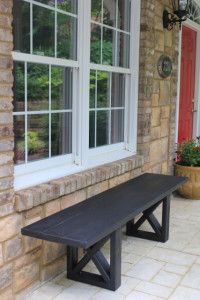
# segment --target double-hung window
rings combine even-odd
[[[15,178],[15,185],[17,189],[42,182],[87,168],[131,155],[136,152],[137,94],[138,74],[139,24],[140,1],[128,0],[15,0],[13,10],[14,58],[14,99],[13,103],[14,131],[15,141],[14,146]]]

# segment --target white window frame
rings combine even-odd
[[[40,63],[46,63],[49,65],[54,65],[74,68],[74,73],[73,88],[74,96],[72,109],[73,113],[72,134],[73,138],[72,145],[73,153],[69,155],[63,155],[53,158],[46,159],[22,165],[15,165],[15,178],[14,185],[17,190],[38,184],[90,168],[134,155],[137,151],[137,118],[138,96],[139,52],[140,22],[140,12],[141,0],[132,0],[131,10],[130,53],[130,68],[128,69],[117,67],[104,66],[90,63],[90,52],[91,8],[91,0],[78,0],[78,24],[77,55],[77,61],[61,59],[52,57],[46,57],[30,54],[25,54],[13,51],[13,57],[14,61],[20,61]],[[126,74],[130,74],[130,83],[126,86],[125,115],[125,142],[91,149],[89,149],[89,89],[90,69],[121,73]]]

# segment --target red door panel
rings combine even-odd
[[[196,39],[197,35],[195,31],[189,28],[183,26],[182,33],[182,46],[181,67],[180,90],[179,118],[178,139],[179,144],[184,141],[192,138],[193,128],[193,103],[195,87],[195,79],[196,57]]]

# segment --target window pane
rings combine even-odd
[[[49,155],[49,117],[48,113],[43,115],[34,115],[28,116],[28,130],[27,134],[28,148],[28,161],[38,160],[40,159],[47,158]]]
[[[72,109],[72,92],[73,94],[72,87],[72,78],[73,80],[72,73],[72,69],[70,68],[65,68],[53,66],[51,70],[51,107],[53,110]]]
[[[89,146],[90,148],[94,148],[95,146],[95,112],[93,111],[90,112],[89,127]]]
[[[51,126],[51,146],[52,156],[56,156],[61,155],[72,153],[72,113],[54,113],[53,115],[52,113]]]
[[[77,29],[77,19],[73,17],[58,13],[57,16],[57,57],[59,58],[72,59],[76,60],[77,56],[76,51],[77,53],[77,46],[76,48],[77,42],[77,33],[76,35]]]
[[[57,0],[57,8],[71,13],[76,14],[77,14],[77,0]]]
[[[45,4],[51,6],[55,6],[55,0],[34,0],[43,4]]]
[[[129,53],[130,45],[130,36],[128,34],[120,33],[118,31],[118,38],[117,61],[117,66],[123,67],[125,68],[129,68],[129,59],[130,51]]]
[[[114,107],[124,107],[125,103],[125,75],[116,73],[112,73],[112,84],[111,101],[111,106]]]
[[[29,111],[33,111],[48,110],[49,108],[49,68],[47,65],[37,64],[28,64],[27,69],[28,76],[27,80],[28,90],[27,97],[28,95],[28,109]]]
[[[25,162],[25,117],[23,116],[14,116],[14,163],[19,165]]]
[[[107,111],[98,111],[97,114],[97,146],[109,145],[109,112]]]
[[[26,53],[30,53],[30,4],[26,2],[18,0],[15,0],[13,4],[13,25],[14,45],[14,50]]]
[[[115,27],[116,27],[116,0],[104,0],[103,3],[103,23],[110,26]]]
[[[14,93],[14,103],[13,101],[14,106],[14,110],[15,112],[24,111],[25,109],[25,76],[24,72],[25,68],[24,63],[20,62],[14,62],[14,73],[13,71],[14,79],[13,89]]]
[[[111,142],[112,144],[117,143],[123,142],[124,140],[124,110],[113,110],[111,113]]]
[[[122,30],[130,32],[130,22],[131,4],[131,0],[118,0],[118,28],[120,28]]]
[[[115,45],[115,38],[116,34],[114,30],[107,28],[103,28],[103,40],[102,51],[103,59],[102,57],[103,63],[103,64],[110,65],[114,65],[114,61]]]
[[[99,108],[108,107],[110,102],[110,73],[106,72],[100,72],[100,70],[97,74],[97,107]]]
[[[93,24],[91,24],[91,47],[90,60],[93,64],[94,63],[100,64],[101,62],[101,27],[97,25]]]
[[[39,55],[54,56],[54,46],[55,26],[55,13],[51,10],[35,5],[33,5],[33,53]]]
[[[94,108],[95,106],[96,90],[96,71],[91,71],[90,74],[90,108]]]
[[[102,22],[102,1],[98,0],[92,0],[91,3],[91,14],[92,20],[100,23]]]

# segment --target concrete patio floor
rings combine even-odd
[[[32,300],[113,300],[120,300],[124,299],[129,300],[156,300],[160,299],[181,300],[200,300],[200,201],[190,200],[186,200],[178,197],[174,197],[171,203],[170,236],[169,241],[165,244],[127,237],[123,233],[122,258],[122,285],[116,292],[112,292],[95,287],[71,281],[66,278],[66,274],[62,274],[49,282],[44,284],[36,290],[31,292],[26,298]],[[105,245],[104,252],[107,256],[109,252],[109,245]],[[95,266],[89,265],[88,269],[93,270]],[[160,210],[156,214],[160,218]]]

